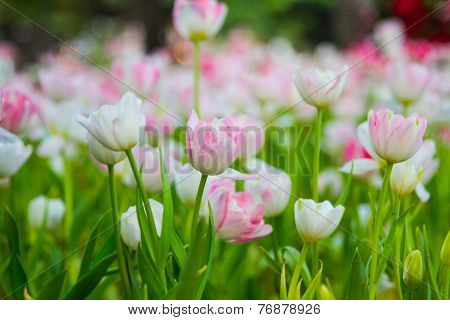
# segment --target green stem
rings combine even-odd
[[[292,277],[288,293],[288,299],[292,299],[295,295],[295,291],[297,287],[299,278],[303,264],[304,264],[308,251],[310,244],[306,242],[305,242],[302,249],[298,260],[297,261]]]
[[[73,188],[72,181],[71,166],[69,160],[65,158],[64,163],[64,173],[63,177],[64,185],[64,196],[65,204],[64,227],[64,232],[66,236],[67,242],[70,242],[70,234],[73,218]]]
[[[192,221],[191,232],[191,244],[192,246],[192,242],[195,238],[197,228],[199,220],[199,214],[202,200],[203,194],[208,176],[209,175],[202,174],[202,175],[198,189],[197,195],[196,197],[195,204]]]
[[[322,123],[322,119],[323,109],[316,109],[318,110],[316,118],[315,127],[315,133],[314,152],[313,156],[312,189],[313,200],[316,202],[319,200],[319,196],[318,183],[320,163],[320,150]]]
[[[158,239],[156,227],[152,211],[149,203],[148,198],[145,187],[143,183],[142,178],[137,168],[137,165],[132,152],[130,148],[130,150],[125,151],[127,156],[135,178],[137,185],[139,191],[141,195],[143,204],[145,209],[150,226],[150,232],[152,240],[152,244],[150,244],[154,250],[155,257],[159,257],[158,243]]]
[[[120,234],[120,227],[118,210],[117,199],[114,176],[114,165],[108,165],[109,182],[111,203],[113,220],[113,224],[115,236],[115,243],[118,263],[122,284],[124,288],[125,294],[126,299],[132,299],[132,293],[131,286],[126,263],[122,246],[122,242]]]
[[[272,243],[272,247],[274,252],[274,256],[277,262],[281,264],[283,263],[282,257],[281,254],[278,249],[278,235],[277,231],[276,218],[274,217],[270,219],[269,218],[269,223],[271,223],[273,228],[273,231],[271,237]]]
[[[383,208],[385,204],[387,192],[388,192],[391,172],[394,164],[388,163],[386,169],[377,208],[377,212],[375,218],[372,246],[372,259],[370,267],[369,290],[369,296],[371,300],[375,299],[376,286],[376,282],[378,255],[378,246],[379,238],[381,230],[383,217]]]
[[[198,116],[200,117],[199,96],[200,71],[200,42],[198,41],[194,41],[194,68],[193,72],[194,76],[193,81],[193,85],[194,93],[193,91],[194,101],[194,108]]]

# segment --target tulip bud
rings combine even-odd
[[[449,231],[444,241],[441,251],[440,258],[442,263],[448,267],[450,267],[450,231]]]
[[[412,161],[405,161],[405,162],[394,164],[390,179],[390,185],[393,192],[400,197],[403,197],[413,192],[420,180],[423,174],[423,168],[418,169],[417,171]]]
[[[141,108],[141,100],[136,97],[133,93],[127,92],[122,97],[120,101],[115,105],[104,105],[98,110],[92,114],[88,118],[79,115],[78,122],[96,139],[104,146],[114,151],[126,151],[132,149],[139,141],[140,130],[145,124],[145,116]]]
[[[123,152],[112,151],[112,150],[107,148],[103,145],[97,140],[88,132],[86,134],[86,139],[91,153],[96,160],[103,164],[108,165],[114,165],[122,161],[127,155]]]
[[[412,115],[406,118],[399,114],[395,114],[390,110],[385,108],[375,112],[371,110],[368,115],[369,130],[371,145],[379,157],[390,163],[397,163],[405,161],[414,156],[421,146],[423,142],[423,138],[427,125],[426,119],[420,116]]]
[[[335,207],[328,201],[317,203],[309,199],[298,199],[294,206],[296,228],[305,241],[313,243],[328,237],[337,227],[343,215],[345,209],[341,204]]]
[[[190,1],[186,0],[176,0],[173,11],[173,22],[175,28],[181,36],[188,40],[195,41],[203,41],[215,35],[219,30],[223,24],[227,11],[227,7],[226,5],[215,0],[194,0]]]
[[[202,173],[208,175],[219,175],[229,168],[238,156],[242,149],[243,144],[242,139],[242,133],[239,127],[234,124],[232,118],[226,117],[222,119],[212,118],[200,121],[194,111],[192,111],[186,127],[186,148],[191,163],[193,167]]]
[[[49,199],[42,195],[37,197],[30,201],[28,208],[28,214],[30,225],[34,228],[40,228],[45,220],[46,224],[46,228],[50,230],[56,228],[61,222],[63,218],[65,211],[65,207],[64,202],[60,199]]]
[[[405,260],[403,274],[403,280],[405,284],[409,289],[413,290],[419,288],[422,282],[423,266],[421,251],[415,250],[408,254]]]
[[[136,210],[136,206],[131,206],[126,212],[122,214],[120,221],[120,233],[123,241],[129,248],[133,250],[137,250],[139,244],[141,239],[141,233]],[[164,209],[162,204],[155,200],[149,199],[149,203],[151,208],[158,236],[162,235],[161,234],[162,222]]]
[[[32,146],[25,146],[22,140],[17,136],[9,132],[2,128],[0,128],[0,179],[9,177],[15,174],[20,168],[28,158],[31,154],[32,150]]]
[[[294,75],[294,82],[302,99],[307,103],[319,109],[330,107],[335,104],[341,95],[347,78],[347,72],[344,70],[337,72],[331,70],[313,69],[299,72]]]

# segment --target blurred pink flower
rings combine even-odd
[[[1,90],[0,99],[0,118],[3,120],[1,126],[13,133],[21,133],[29,122],[31,117],[39,112],[39,108],[29,96],[19,91],[10,89],[5,87]]]
[[[376,112],[372,110],[369,113],[368,118],[370,138],[373,147],[376,153],[384,160],[390,163],[396,163],[405,161],[412,157],[419,149],[423,142],[423,138],[427,125],[426,119],[417,115],[412,115],[406,118],[401,115],[395,114],[389,109],[384,108]]]
[[[243,145],[239,157],[242,158],[250,158],[254,156],[259,152],[263,145],[265,140],[264,131],[264,123],[260,120],[256,119],[245,114],[241,114],[233,117],[234,122],[239,126],[242,132],[243,141]]]
[[[226,117],[222,119],[214,118],[210,118],[200,121],[194,110],[192,110],[191,114],[186,126],[186,148],[192,166],[202,173],[209,175],[218,175],[226,171],[238,156],[242,150],[243,144],[243,137],[241,129],[233,121],[231,117]]]
[[[251,194],[244,192],[236,192],[224,189],[214,193],[210,197],[210,202],[215,224],[216,235],[221,239],[227,242],[234,243],[239,243],[248,242],[266,236],[272,232],[272,226],[264,223],[264,208],[261,203],[257,203]]]
[[[226,5],[213,0],[176,0],[173,11],[173,20],[174,26],[178,33],[186,39],[193,41],[203,41],[215,35],[219,30],[223,24],[228,10]]]
[[[344,153],[343,155],[345,163],[354,159],[362,158],[366,158],[370,159],[372,158],[371,156],[357,139],[353,139],[348,142],[344,148]]]

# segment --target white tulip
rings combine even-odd
[[[137,215],[136,206],[131,206],[126,212],[122,214],[120,221],[120,231],[122,239],[129,248],[133,250],[137,250],[139,244],[141,239],[141,233]],[[162,204],[155,200],[149,198],[149,203],[151,208],[158,236],[160,236],[162,227],[163,213],[164,209]]]
[[[345,208],[341,205],[335,207],[328,201],[317,203],[309,199],[298,199],[294,206],[295,216],[295,222],[298,231],[305,241],[313,243],[328,237],[337,227],[343,215]]]
[[[91,153],[96,160],[103,164],[108,165],[114,165],[122,161],[127,155],[123,152],[112,151],[112,150],[107,148],[97,140],[88,132],[86,134],[86,139]]]
[[[106,147],[114,151],[126,151],[131,149],[139,142],[140,128],[145,125],[145,116],[141,108],[141,100],[136,97],[133,93],[127,92],[122,97],[120,101],[115,105],[104,105],[98,110],[92,114],[87,118],[79,115],[78,122],[97,140]]]
[[[390,179],[390,185],[393,192],[400,197],[403,197],[413,192],[420,181],[424,171],[422,167],[416,170],[416,168],[411,160],[409,160],[404,162],[395,164],[393,167]]]
[[[2,128],[0,128],[0,178],[4,178],[9,177],[15,174],[29,157],[32,152],[32,146],[25,146],[22,140],[17,136],[13,134]]]
[[[40,228],[45,221],[47,229],[51,230],[56,228],[61,222],[63,218],[65,211],[65,207],[64,203],[61,199],[57,198],[53,199],[51,198],[47,198],[42,195],[37,197],[30,201],[28,208],[28,214],[30,225],[34,228]]]

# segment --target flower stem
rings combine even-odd
[[[198,116],[200,117],[199,98],[199,93],[200,71],[200,42],[198,41],[194,41],[194,59],[193,86],[194,108]]]
[[[323,109],[316,109],[318,110],[316,118],[315,127],[315,137],[314,148],[313,161],[312,184],[312,191],[313,199],[316,203],[319,199],[318,182],[320,163],[320,149],[321,139],[322,121]]]
[[[271,235],[272,245],[274,253],[274,256],[277,262],[281,264],[283,263],[281,254],[278,249],[278,235],[277,231],[276,218],[274,217],[270,219],[269,218],[269,223],[271,223],[273,228],[273,231]]]
[[[372,259],[370,268],[369,291],[369,296],[371,300],[375,298],[377,271],[378,255],[378,248],[379,236],[381,231],[383,216],[383,209],[385,202],[387,193],[389,188],[390,179],[391,171],[392,173],[393,164],[389,163],[388,162],[385,173],[378,203],[376,215],[374,219],[375,220],[373,236],[372,247]]]
[[[298,260],[297,261],[292,277],[288,293],[288,299],[292,299],[295,295],[295,291],[297,287],[300,274],[301,270],[306,258],[308,251],[309,247],[309,243],[305,242],[302,249]]]
[[[208,176],[209,175],[202,174],[202,175],[198,189],[197,195],[196,197],[194,210],[193,214],[190,238],[191,240],[191,244],[193,243],[192,242],[195,238],[197,227],[198,225],[199,215],[203,194]]]
[[[159,257],[158,250],[158,239],[156,227],[151,208],[149,203],[147,194],[143,183],[142,178],[137,168],[137,165],[131,150],[124,151],[127,156],[135,178],[139,192],[140,192],[143,201],[144,209],[145,209],[150,226],[150,232],[152,240],[152,244],[150,244],[154,250],[155,257]]]
[[[64,191],[65,211],[66,209],[64,220],[64,233],[68,242],[70,242],[70,233],[72,225],[73,215],[73,191],[72,178],[70,162],[68,159],[64,159],[64,170],[63,179],[64,187]]]
[[[118,212],[117,198],[115,186],[114,173],[114,165],[108,166],[109,182],[110,194],[112,211],[114,232],[115,234],[115,243],[118,263],[121,280],[124,288],[126,298],[131,299],[132,297],[132,291],[125,258],[122,246],[122,243],[120,233],[119,217]]]

